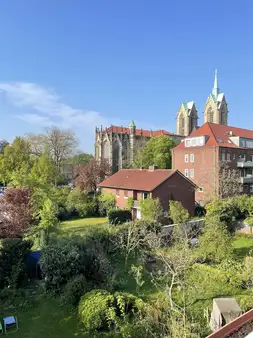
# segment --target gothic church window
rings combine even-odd
[[[185,118],[181,115],[180,114],[179,122],[180,134],[183,135],[185,134]]]
[[[209,107],[207,111],[207,120],[208,122],[213,123],[214,119],[214,113],[211,107]]]

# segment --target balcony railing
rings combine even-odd
[[[237,167],[240,168],[253,168],[253,161],[238,161],[237,163]]]
[[[247,175],[249,176],[242,177],[240,178],[241,182],[241,183],[245,184],[249,183],[253,183],[253,175]]]

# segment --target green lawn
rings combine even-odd
[[[108,221],[106,217],[99,217],[95,218],[89,218],[75,219],[63,222],[61,224],[57,232],[57,235],[64,235],[62,236],[71,235],[85,235],[86,233],[95,229],[108,228]]]
[[[236,257],[240,258],[241,259],[246,256],[249,252],[249,251],[253,249],[253,234],[252,236],[246,235],[237,235],[234,237],[233,244],[233,245]]]

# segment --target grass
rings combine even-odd
[[[15,309],[4,309],[0,307],[0,316],[6,316],[13,315],[17,316],[19,324],[19,330],[16,332],[11,334],[12,337],[25,338],[45,338],[43,337],[52,338],[64,338],[79,337],[88,338],[89,336],[84,333],[82,327],[78,322],[77,315],[74,315],[69,312],[63,307],[61,305],[57,299],[47,298],[41,296],[41,297],[34,299],[31,306],[28,306],[19,310]]]
[[[109,227],[107,218],[105,217],[95,217],[93,218],[89,218],[75,219],[67,221],[62,222],[56,233],[57,236],[65,236],[80,235],[80,236],[84,235],[93,230],[107,228]]]
[[[61,305],[58,299],[46,297],[38,291],[38,293],[32,296],[32,305],[19,310],[15,307],[9,308],[4,308],[0,304],[0,316],[17,315],[20,327],[19,331],[12,334],[12,338],[73,338],[96,338],[94,334],[90,335],[84,332],[83,327],[78,321],[78,317],[76,313],[71,313],[66,307]],[[198,291],[193,289],[188,291],[188,296],[195,299],[192,309],[193,314],[198,318],[203,317],[203,309],[209,308],[211,310],[213,297],[222,296],[233,296],[238,300],[243,297],[247,300],[249,297],[246,290],[237,295],[237,290],[230,287],[226,282],[222,273],[217,273],[216,268],[201,266],[197,263],[191,274],[192,284],[198,285]],[[78,235],[82,236],[95,229],[108,228],[107,218],[85,218],[62,222],[56,236],[65,236]],[[134,278],[129,272],[131,264],[136,264],[135,257],[130,258],[126,268],[123,257],[117,256],[114,263],[118,271],[116,278],[122,280],[122,290],[136,294],[136,284]],[[235,235],[233,242],[233,246],[237,257],[242,258],[253,248],[253,240],[249,236]],[[157,296],[157,291],[148,277],[143,275],[145,282],[140,291],[140,296],[147,300]],[[117,338],[115,334],[110,337]],[[100,333],[97,337],[103,337]]]
[[[252,236],[246,235],[235,235],[233,242],[234,251],[237,258],[242,259],[247,255],[249,254],[250,250],[252,250],[253,248],[253,234]]]

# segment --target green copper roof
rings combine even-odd
[[[130,122],[129,128],[130,127],[135,127],[136,126],[133,120]]]

